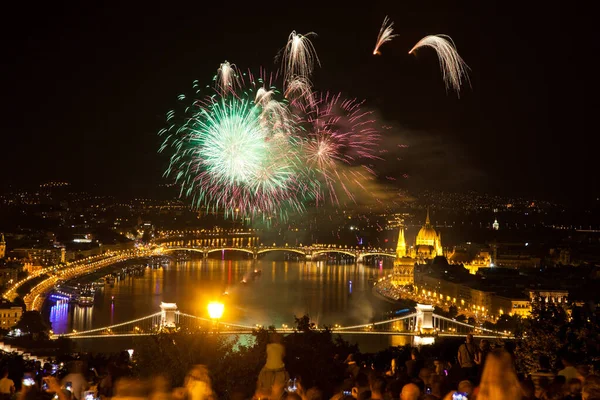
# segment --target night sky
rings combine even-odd
[[[274,56],[284,46],[290,31],[318,33],[313,41],[322,65],[314,76],[315,88],[342,92],[347,96],[363,99],[392,130],[386,130],[384,144],[392,150],[379,175],[397,177],[400,186],[457,190],[474,189],[506,194],[527,194],[557,198],[589,198],[598,195],[597,126],[586,123],[594,113],[595,84],[587,75],[595,66],[596,45],[590,37],[598,35],[591,23],[591,10],[553,9],[549,2],[450,2],[402,1],[377,3],[370,0],[360,7],[349,2],[325,7],[316,3],[215,2],[223,7],[196,1],[102,6],[30,2],[4,10],[2,18],[2,147],[0,162],[3,184],[18,184],[63,179],[78,183],[95,183],[121,190],[161,183],[166,157],[156,153],[160,141],[156,132],[163,127],[165,112],[175,107],[177,94],[190,92],[193,79],[209,84],[220,63],[227,59],[242,69],[275,68]],[[446,93],[434,51],[425,49],[415,57],[406,53],[422,36],[439,33],[450,34],[471,71],[471,88],[465,87],[459,100],[453,92]],[[371,55],[377,34],[385,14],[393,20],[398,38],[382,47],[382,56]]]

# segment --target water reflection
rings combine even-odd
[[[95,307],[82,307],[75,305],[73,309],[73,329],[80,331],[88,330],[93,328],[92,324],[93,308]]]
[[[222,320],[249,325],[255,324],[280,326],[284,324],[294,326],[294,316],[309,314],[318,325],[345,325],[369,322],[380,315],[382,304],[371,295],[370,281],[388,273],[386,269],[353,264],[327,264],[323,262],[298,262],[207,259],[175,262],[159,269],[147,268],[142,276],[130,276],[105,286],[97,296],[94,307],[80,307],[58,302],[50,308],[50,319],[54,331],[58,333],[102,327],[134,319],[157,312],[162,301],[177,303],[181,311],[199,316],[207,316],[206,305],[217,297],[227,305]]]
[[[63,333],[68,331],[69,325],[69,302],[60,300],[56,302],[56,304],[52,306],[50,310],[50,314],[49,318],[54,332],[59,333]]]
[[[70,304],[66,301],[59,301],[50,307],[50,312],[49,319],[51,323],[53,331],[56,333],[66,333],[75,330],[81,331],[93,328],[93,306],[80,307],[79,305],[74,304]]]

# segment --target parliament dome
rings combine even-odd
[[[426,242],[430,242],[433,243],[437,238],[437,234],[435,230],[428,224],[427,224],[421,228],[417,236],[417,245],[420,244],[429,244]]]
[[[417,235],[416,240],[416,245],[418,246],[422,245],[431,246],[435,247],[436,242],[440,239],[435,229],[431,225],[429,215],[429,211],[427,211],[427,215],[425,223],[422,227]]]

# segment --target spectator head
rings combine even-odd
[[[581,393],[582,389],[582,381],[577,378],[573,378],[568,381],[568,385],[569,391],[571,395],[577,395]]]
[[[402,381],[398,380],[393,380],[388,384],[386,386],[386,390],[388,394],[387,398],[395,399],[399,399],[402,389],[403,385]]]
[[[125,350],[120,352],[117,359],[117,364],[121,365],[126,364],[128,364],[130,361],[130,356],[129,352]]]
[[[444,364],[443,362],[439,360],[435,360],[434,362],[435,374],[440,375],[445,375],[444,372]]]
[[[553,384],[549,386],[543,394],[542,397],[545,400],[563,400],[565,396],[564,390],[564,386],[559,384],[553,383]]]
[[[369,383],[369,378],[367,374],[363,372],[360,372],[356,377],[354,386],[358,388],[367,388],[370,386]]]
[[[482,339],[480,342],[480,350],[486,352],[491,350],[491,346],[489,341],[486,339]]]
[[[368,400],[371,398],[372,394],[373,393],[369,390],[365,390],[360,393],[357,399],[360,400]]]
[[[50,363],[46,362],[45,364],[44,362],[43,369],[44,371],[48,372],[52,371],[52,365]]]
[[[323,396],[322,392],[316,387],[312,387],[307,391],[305,396],[305,400],[322,400]]]
[[[472,343],[473,341],[473,335],[471,334],[467,334],[466,338],[466,342],[468,343]]]
[[[68,369],[70,373],[82,373],[84,370],[84,362],[79,360],[74,360],[76,361],[72,361],[68,366]]]
[[[3,369],[2,367],[1,374],[2,378],[4,378],[8,377],[8,373],[9,373],[7,368],[5,366]]]
[[[403,386],[400,396],[400,400],[418,400],[420,395],[421,394],[418,386],[412,383],[410,383]]]
[[[561,362],[565,368],[569,366],[573,366],[573,360],[570,354],[566,353],[567,354],[563,354],[560,358]]]
[[[280,334],[276,332],[271,332],[269,335],[270,344],[271,343],[281,343],[282,339]]]
[[[419,352],[417,348],[412,348],[411,351],[411,359],[413,360],[417,360],[419,357]]]
[[[128,378],[122,378],[116,382],[115,387],[115,394],[113,398],[146,398],[148,395],[148,387],[145,382]]]
[[[302,400],[302,397],[298,394],[295,392],[288,392],[285,397],[285,400]]]
[[[197,364],[192,367],[188,373],[188,374],[187,378],[190,379],[205,382],[209,384],[210,386],[211,382],[208,370],[206,366],[206,365]]]
[[[155,376],[154,376],[150,383],[153,391],[155,393],[169,393],[170,391],[170,386],[169,381],[166,376],[162,375],[157,375]]]
[[[361,372],[357,375],[357,376],[354,382],[354,386],[352,388],[351,393],[353,397],[353,398],[358,399],[360,398],[361,393],[365,391],[369,391],[369,381],[368,377],[365,373]]]
[[[600,377],[596,375],[591,375],[586,378],[582,388],[582,400],[600,400]]]
[[[437,381],[439,382],[433,382],[431,385],[431,395],[435,396],[436,399],[439,399],[443,397],[443,396],[447,391],[448,390],[444,390],[444,386],[441,382]]]
[[[521,386],[522,393],[525,400],[534,399],[535,397],[535,386],[534,382],[530,379],[526,379],[520,382]]]
[[[471,395],[473,391],[473,384],[468,380],[464,380],[458,383],[458,392],[463,392],[469,394],[467,395]]]
[[[383,398],[383,394],[385,393],[386,385],[386,380],[381,377],[376,377],[371,380],[370,388],[372,395],[377,395],[377,398]]]
[[[431,370],[430,370],[427,368],[421,368],[419,372],[419,373],[418,377],[423,381],[425,385],[431,385]]]
[[[519,382],[513,365],[513,361],[511,355],[503,349],[498,349],[489,353],[486,360],[479,387],[479,392],[477,396],[477,400],[516,399],[521,398],[521,387]]]

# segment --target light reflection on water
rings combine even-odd
[[[260,324],[264,326],[273,325],[279,327],[283,324],[294,326],[294,315],[299,316],[307,313],[319,325],[368,323],[374,318],[379,319],[382,311],[391,307],[372,297],[369,280],[388,274],[390,270],[351,264],[337,264],[272,261],[230,260],[217,260],[210,259],[175,262],[161,269],[146,269],[143,276],[129,276],[117,281],[114,285],[106,285],[97,296],[93,307],[81,307],[60,302],[50,307],[50,322],[55,333],[71,332],[74,328],[79,331],[111,325],[137,318],[157,312],[161,302],[176,302],[180,311],[207,318],[206,304],[215,299],[223,300],[226,305],[223,321],[248,325]],[[262,271],[260,275],[253,274],[255,269]],[[221,296],[226,291],[230,294]],[[248,283],[242,284],[244,278]]]

